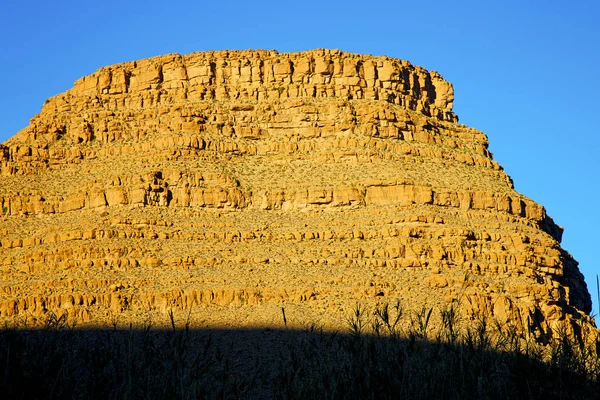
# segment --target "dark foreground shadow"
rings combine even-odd
[[[122,398],[145,399],[243,398],[342,399],[404,398],[411,399],[591,399],[600,396],[598,373],[582,371],[565,349],[551,362],[541,362],[533,350],[502,352],[492,350],[489,343],[474,337],[455,344],[412,338],[408,339],[321,333],[317,331],[267,330],[78,330],[63,329],[59,330],[0,330],[0,397],[7,399]]]

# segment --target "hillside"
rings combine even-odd
[[[331,330],[342,329],[357,303],[369,307],[398,301],[412,311],[460,305],[463,320],[472,321],[487,317],[545,343],[563,327],[576,336],[594,331],[590,295],[575,260],[560,245],[562,230],[546,213],[543,207],[515,191],[511,180],[489,151],[487,135],[459,123],[452,110],[453,86],[439,75],[401,60],[325,50],[294,53],[267,51],[225,51],[163,56],[106,67],[78,80],[72,89],[49,99],[28,126],[0,146],[0,262],[3,277],[0,293],[0,321],[42,323],[51,315],[65,314],[80,326],[167,324],[170,312],[198,327],[301,327],[315,325]]]

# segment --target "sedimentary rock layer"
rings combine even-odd
[[[52,312],[84,324],[165,321],[165,311],[188,312],[193,324],[238,326],[281,325],[281,307],[288,311],[286,323],[337,328],[355,305],[400,301],[409,308],[442,307],[460,303],[465,321],[485,316],[546,341],[558,327],[592,326],[590,296],[575,261],[560,245],[562,231],[538,204],[515,191],[510,180],[488,150],[487,136],[460,123],[452,111],[453,89],[441,76],[401,60],[324,50],[296,53],[278,53],[274,51],[226,51],[163,56],[106,67],[75,82],[73,88],[48,100],[29,125],[0,146],[0,236],[0,267],[4,276],[0,289],[0,319],[44,320]]]

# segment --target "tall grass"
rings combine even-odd
[[[151,399],[156,398],[191,398],[373,399],[377,398],[450,399],[476,398],[481,399],[573,399],[596,398],[600,392],[600,341],[585,345],[568,334],[566,329],[557,331],[549,345],[543,345],[523,334],[516,327],[483,318],[474,322],[462,320],[455,304],[442,309],[423,308],[417,312],[405,310],[399,303],[378,305],[372,309],[357,305],[348,319],[347,332],[329,333],[313,328],[306,330],[221,331],[193,330],[188,320],[179,323],[173,313],[168,313],[171,329],[157,330],[149,326],[139,329],[81,330],[67,323],[64,317],[51,314],[41,329],[31,330],[27,326],[7,327],[0,331],[0,392],[3,398],[19,399],[100,398]],[[435,315],[441,322],[434,327],[431,322]]]
[[[278,370],[278,397],[295,399],[318,398],[360,399],[367,398],[456,399],[472,398],[493,399],[527,398],[536,399],[585,399],[598,398],[600,391],[600,339],[588,346],[569,335],[566,329],[557,331],[549,345],[544,345],[521,332],[513,325],[506,326],[484,318],[461,323],[456,305],[438,310],[441,322],[440,329],[433,330],[430,324],[433,309],[424,308],[407,316],[400,305],[383,304],[376,307],[371,313],[362,306],[356,307],[349,321],[349,336],[337,336],[334,340],[321,336],[313,336],[294,345],[290,354],[303,354],[300,358],[284,361]]]

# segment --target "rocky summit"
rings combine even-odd
[[[356,305],[366,310],[378,304],[399,302],[405,310],[443,309],[456,304],[463,321],[491,320],[546,342],[560,328],[579,335],[584,330],[595,331],[589,292],[575,260],[560,245],[562,230],[546,213],[543,207],[515,191],[510,178],[490,154],[486,134],[459,123],[453,111],[453,87],[439,75],[398,59],[322,49],[295,53],[268,51],[219,51],[157,57],[105,67],[76,81],[72,89],[48,99],[29,125],[0,146],[0,268],[0,321],[38,324],[61,315],[79,326],[160,326],[177,317],[197,327],[295,327],[314,326],[343,331]]]

